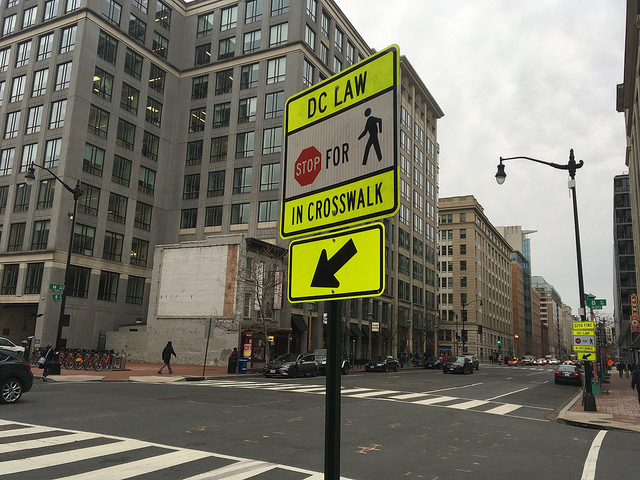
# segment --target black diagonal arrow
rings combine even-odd
[[[326,248],[322,250],[311,285],[313,287],[339,287],[340,283],[336,278],[335,274],[358,252],[352,239],[350,239],[345,245],[328,260]]]

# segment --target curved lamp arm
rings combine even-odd
[[[549,162],[525,156],[505,157],[500,157],[500,164],[497,166],[498,170],[495,176],[498,184],[503,184],[506,178],[505,168],[503,164],[503,161],[518,159],[523,159],[546,165],[557,169],[568,170],[570,178],[574,180],[575,174],[577,169],[582,167],[584,164],[583,160],[576,162],[574,157],[574,153],[573,149],[570,149],[569,161],[566,165]]]
[[[62,184],[66,190],[68,190],[73,196],[76,201],[84,192],[80,189],[80,181],[78,180],[75,188],[73,188],[68,185],[53,172],[49,168],[33,163],[31,163],[27,170],[25,177],[25,179],[30,180],[35,180],[35,166],[46,171],[51,174],[54,178]]]

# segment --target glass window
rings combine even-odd
[[[2,105],[4,98],[5,91],[5,87],[6,81],[2,80],[1,82],[0,80],[0,105]]]
[[[78,211],[84,213],[94,216],[97,216],[98,212],[100,192],[100,189],[92,185],[82,182],[81,187],[83,194],[78,201]]]
[[[229,125],[230,115],[230,102],[223,103],[214,105],[214,112],[213,127],[215,128],[227,126]]]
[[[4,185],[6,186],[0,186],[0,213],[3,214],[6,212],[7,201],[8,199],[9,185]],[[0,234],[1,236],[2,229],[0,229]]]
[[[15,14],[5,17],[3,24],[3,28],[2,33],[3,36],[8,35],[14,32],[15,28],[17,15]]]
[[[190,208],[188,209],[182,209],[181,214],[181,221],[180,228],[183,229],[196,228],[197,224],[197,208]]]
[[[289,0],[271,0],[271,15],[274,16],[280,15],[288,12],[289,8]]]
[[[35,250],[45,250],[47,247],[50,228],[50,220],[40,220],[34,222],[30,249]]]
[[[38,50],[36,58],[36,61],[40,61],[48,58],[51,56],[53,44],[54,36],[53,32],[45,35],[40,36],[38,42]]]
[[[241,71],[241,77],[240,88],[242,89],[253,88],[257,87],[258,83],[259,64],[255,62],[254,64],[242,66]]]
[[[314,73],[315,67],[306,59],[304,60],[303,73],[303,83],[308,86],[312,86],[314,82]]]
[[[239,168],[235,168],[234,171],[233,184],[233,188],[232,193],[237,194],[246,193],[250,193],[251,189],[252,173],[252,167],[243,167]]]
[[[312,50],[315,49],[315,33],[308,24],[305,27],[305,41],[309,46]]]
[[[36,209],[41,210],[45,210],[53,207],[53,197],[55,193],[56,189],[56,178],[45,178],[44,180],[40,180],[40,187],[38,190],[38,201],[36,204]],[[84,197],[83,194],[80,198]]]
[[[170,25],[172,9],[168,5],[161,1],[157,0],[156,5],[156,13],[155,18],[157,23],[168,29],[170,28]]]
[[[190,110],[189,125],[189,133],[204,131],[206,120],[206,107],[199,107]]]
[[[21,183],[16,186],[16,194],[14,204],[14,212],[22,212],[28,210],[31,189],[31,185],[25,183]]]
[[[148,0],[131,0],[132,5],[134,6],[146,14],[147,12],[148,14]]]
[[[28,134],[39,133],[41,126],[43,106],[41,105],[39,106],[32,107],[28,109],[27,125],[25,133]]]
[[[249,215],[250,203],[243,203],[241,204],[233,204],[231,207],[231,219],[230,223],[234,225],[239,224],[248,224],[249,219]]]
[[[149,231],[151,230],[152,206],[143,202],[137,201],[136,206],[134,222],[134,227],[144,230]]]
[[[99,97],[104,99],[111,102],[112,93],[113,89],[113,81],[114,77],[100,68],[96,66],[95,69],[93,79],[93,93]]]
[[[97,53],[99,57],[112,64],[115,65],[116,61],[118,42],[116,39],[105,32],[101,30],[99,35],[98,48]]]
[[[145,131],[143,136],[142,155],[155,161],[157,161],[158,157],[159,147],[159,137],[149,132]]]
[[[20,101],[24,98],[24,94],[26,82],[26,75],[22,75],[14,78],[13,77],[11,94],[10,98],[10,102],[15,102]]]
[[[60,153],[62,141],[61,137],[55,139],[47,140],[45,144],[44,167],[50,168],[58,166],[60,158]]]
[[[350,66],[354,64],[355,62],[355,47],[350,43],[352,42],[347,41],[346,55],[347,61],[347,65]]]
[[[13,223],[10,227],[8,244],[7,251],[12,252],[19,251],[23,250],[24,237],[26,225],[26,223]]]
[[[282,45],[287,43],[288,37],[288,23],[285,22],[280,24],[271,26],[270,30],[269,45],[271,47]]]
[[[21,164],[19,172],[27,172],[27,170],[31,164],[35,163],[37,159],[38,144],[36,143],[31,144],[23,145]]]
[[[306,0],[306,12],[309,17],[315,22],[316,18],[317,6],[317,0]]]
[[[200,174],[184,175],[183,191],[182,200],[190,199],[197,199],[199,196],[200,178]]]
[[[44,266],[44,262],[40,262],[36,263],[31,263],[27,264],[27,268],[24,289],[24,294],[39,294],[40,292]]]
[[[270,84],[286,80],[285,79],[286,65],[286,57],[280,57],[275,59],[269,60],[267,66],[267,84]]]
[[[63,128],[64,124],[66,109],[67,100],[63,98],[63,100],[52,102],[51,107],[49,129],[59,128]],[[105,136],[106,138],[106,131]]]
[[[15,63],[16,68],[24,66],[28,64],[30,56],[31,46],[31,40],[18,44],[16,58],[16,65]]]
[[[152,45],[152,52],[162,58],[166,59],[168,55],[168,39],[161,35],[157,32],[154,32],[153,40]]]
[[[201,65],[208,65],[211,61],[211,43],[207,43],[205,44],[199,45],[195,47],[195,58],[194,62],[196,66]]]
[[[222,226],[222,218],[223,206],[219,205],[217,206],[212,206],[206,207],[205,214],[205,227],[216,226]]]
[[[6,71],[9,65],[9,63],[10,47],[0,50],[0,72],[2,72]]]
[[[117,294],[119,279],[119,274],[114,272],[101,271],[100,276],[97,299],[105,301],[116,302],[117,298]]]
[[[186,166],[199,165],[202,163],[203,145],[203,140],[199,140],[195,141],[187,142],[186,160]]]
[[[134,146],[135,136],[135,132],[136,126],[120,118],[119,117],[116,138],[116,144],[133,151]]]
[[[243,49],[243,53],[245,54],[254,52],[260,49],[261,43],[261,30],[257,30],[245,33],[244,36]]]
[[[242,99],[239,102],[238,119],[238,123],[243,123],[255,121],[256,117],[257,105],[257,97],[252,97],[248,98]]]
[[[147,97],[147,105],[145,113],[145,121],[146,121],[157,127],[161,127],[161,123],[162,111],[163,105],[159,102],[150,97]]]
[[[124,238],[123,235],[114,232],[106,231],[104,241],[102,258],[105,260],[115,261],[120,262],[122,258],[123,242]]]
[[[3,268],[2,283],[0,290],[0,294],[7,295],[14,295],[16,292],[18,277],[19,268],[19,264],[5,264]]]
[[[265,110],[264,119],[282,117],[284,113],[284,90],[279,92],[274,92],[266,94],[265,99]]]
[[[207,193],[207,197],[224,196],[225,178],[225,172],[226,171],[222,170],[217,171],[209,172],[208,179]]]
[[[283,128],[280,126],[267,129],[264,129],[263,134],[263,146],[262,151],[263,155],[265,155],[282,152]]]
[[[235,54],[235,37],[230,37],[232,38],[223,39],[219,41],[218,55],[218,60],[228,59],[229,58],[233,58]]]
[[[0,175],[3,176],[10,175],[12,170],[15,148],[7,148],[0,151]]]
[[[97,176],[102,176],[104,160],[105,151],[98,147],[88,143],[85,143],[85,151],[83,161],[83,165],[82,170]]]
[[[279,214],[279,203],[276,199],[271,201],[263,201],[259,202],[259,214],[258,222],[274,222],[278,220]]]
[[[197,32],[196,37],[200,37],[209,35],[212,33],[213,25],[213,19],[214,15],[213,12],[201,15],[198,16],[197,28]]]
[[[15,112],[11,112],[7,114],[7,124],[6,122],[4,137],[5,139],[16,138],[18,135],[20,119],[20,110]]]
[[[138,187],[138,191],[139,191],[152,196],[154,195],[155,183],[156,172],[155,171],[144,166],[141,166],[139,172]]]
[[[139,18],[132,14],[130,14],[129,27],[128,31],[129,35],[140,43],[144,44],[145,40],[146,32],[146,23]]]
[[[76,42],[77,24],[69,27],[62,29],[61,39],[59,53],[61,54],[73,51]]]
[[[324,43],[320,42],[320,58],[323,64],[327,65],[328,63],[328,49],[326,45]]]
[[[334,31],[334,45],[337,51],[341,53],[342,53],[343,47],[344,35],[342,31],[337,27],[336,27]]]
[[[86,267],[81,267],[73,265],[70,265],[68,270],[69,286],[68,296],[74,297],[85,298],[88,296],[89,282],[91,274],[91,269]]]
[[[240,133],[236,135],[236,151],[235,158],[244,158],[253,156],[254,152],[254,148],[255,132],[251,131],[252,132],[246,132]]]
[[[280,180],[280,163],[274,163],[271,164],[261,165],[260,191],[276,190],[279,188]]]
[[[166,72],[153,63],[151,63],[149,78],[149,87],[154,90],[162,94],[164,93],[164,88],[165,82]]]
[[[65,13],[68,13],[75,10],[79,8],[80,4],[80,0],[66,0]]]
[[[143,63],[143,59],[141,55],[138,54],[129,48],[127,48],[126,52],[124,68],[125,73],[130,75],[137,80],[141,80],[141,75]]]
[[[221,26],[220,30],[223,31],[231,29],[236,27],[237,23],[237,13],[238,9],[237,5],[233,6],[222,9],[221,16]]]
[[[342,69],[342,62],[336,57],[334,57],[334,61],[333,72],[335,73],[339,73]]]
[[[122,89],[120,92],[120,108],[136,115],[138,114],[138,104],[140,93],[137,88],[134,88],[130,85],[123,83],[122,85]]]
[[[256,22],[262,20],[263,6],[263,0],[248,0],[246,4],[245,13],[245,24]]]
[[[209,75],[204,75],[193,78],[192,83],[192,90],[191,99],[193,100],[205,98],[207,97],[208,89],[208,81]]]
[[[211,148],[210,161],[211,163],[215,162],[226,161],[227,157],[228,145],[228,136],[221,136],[219,137],[215,137],[211,139]]]
[[[121,195],[111,192],[109,198],[108,206],[107,219],[115,222],[124,224],[126,221],[126,212],[128,199]]]
[[[133,237],[132,241],[130,257],[130,264],[138,266],[146,266],[148,258],[149,242],[145,240]]]
[[[53,19],[57,15],[58,5],[58,0],[46,0],[44,3],[43,22]]]
[[[120,24],[121,14],[122,9],[121,5],[117,2],[113,0],[102,0],[102,15],[111,23],[118,25]]]
[[[129,304],[143,305],[144,289],[145,281],[144,277],[129,275],[127,281],[127,288],[125,302]]]
[[[56,80],[54,90],[57,91],[69,88],[70,83],[72,66],[72,62],[68,62],[61,64],[57,65],[57,69]]]
[[[325,12],[322,12],[322,18],[320,26],[322,33],[325,37],[329,38],[329,28],[331,24],[331,18],[329,18]]]
[[[118,155],[114,155],[114,159],[112,173],[112,182],[123,185],[128,187],[130,183],[130,179],[132,163],[130,160],[125,158]]]

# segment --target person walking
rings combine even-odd
[[[626,368],[626,377],[629,378],[629,374],[633,372],[636,369],[632,368],[635,366],[630,362],[628,362]]]
[[[633,372],[632,377],[631,388],[637,390],[639,404],[640,402],[640,368],[636,367]]]
[[[238,356],[239,356],[237,347],[234,347],[233,351],[230,354],[228,358],[228,373],[231,374],[237,373],[236,372],[238,360]]]
[[[158,374],[162,374],[162,371],[165,366],[168,367],[168,372],[172,375],[173,371],[170,365],[171,355],[176,356],[176,354],[172,346],[172,342],[168,341],[167,345],[164,348],[162,352],[162,357],[163,363],[158,372]]]
[[[625,371],[625,366],[624,362],[620,361],[619,362],[617,365],[618,372],[621,379],[623,377],[624,369]]]
[[[51,344],[48,344],[46,348],[45,352],[43,356],[45,360],[43,367],[43,371],[42,378],[43,381],[47,381],[46,377],[47,377],[51,368],[54,359],[55,353],[53,349]]]

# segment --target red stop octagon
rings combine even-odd
[[[321,153],[313,146],[304,149],[299,156],[295,163],[294,177],[300,186],[306,186],[313,183],[321,171]]]

